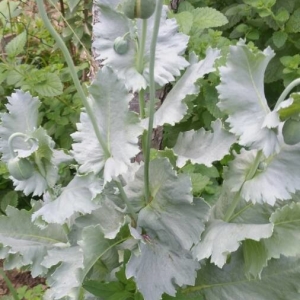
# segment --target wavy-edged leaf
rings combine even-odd
[[[145,203],[144,196],[144,165],[137,172],[134,181],[126,186],[125,190],[130,202],[137,210],[142,209],[139,213],[137,224],[144,229],[149,234],[153,234],[158,237],[161,241],[167,240],[170,244],[173,240],[180,244],[182,248],[189,250],[193,244],[197,243],[201,234],[204,229],[204,224],[208,218],[210,208],[201,198],[197,198],[193,201],[191,180],[187,174],[181,174],[177,175],[169,161],[163,158],[158,158],[150,162],[149,171],[149,177],[151,200],[149,204]]]
[[[44,275],[47,271],[41,264],[42,261],[47,253],[47,251],[66,244],[68,239],[61,228],[55,225],[49,225],[46,229],[41,229],[31,222],[31,212],[23,210],[18,210],[9,206],[6,211],[7,216],[0,216],[0,242],[8,251],[6,258],[9,255],[17,259],[11,260],[12,264],[11,265],[8,261],[4,267],[11,268],[19,268],[23,266],[30,266],[31,271],[33,276]]]
[[[104,168],[104,180],[109,181],[114,177],[126,172],[131,163],[130,159],[139,153],[138,138],[141,134],[143,129],[139,124],[139,119],[137,114],[129,111],[128,104],[132,97],[127,91],[124,85],[116,76],[111,69],[105,67],[99,71],[93,83],[89,89],[91,95],[90,102],[101,134],[110,152],[110,157],[105,157],[104,152],[95,134],[90,120],[85,112],[81,113],[80,122],[77,126],[78,131],[72,135],[75,142],[72,147],[74,156],[77,161],[81,165],[78,171],[84,173],[91,172],[98,173]]]
[[[168,94],[163,103],[157,111],[154,116],[154,127],[161,126],[165,124],[169,124],[173,125],[181,120],[187,111],[187,106],[184,102],[188,95],[197,95],[200,88],[196,81],[201,78],[205,75],[215,70],[214,65],[215,60],[219,57],[220,51],[216,49],[208,48],[206,52],[206,56],[203,60],[199,61],[197,57],[193,54],[191,55],[190,60],[190,66],[186,70],[182,76],[176,83],[172,89]]]
[[[128,278],[134,276],[136,280],[138,288],[141,292],[145,300],[154,300],[161,299],[162,294],[166,293],[175,297],[176,291],[174,284],[179,286],[186,285],[192,285],[195,283],[196,271],[198,264],[192,257],[188,251],[181,249],[174,249],[167,245],[153,240],[149,241],[151,242],[141,243],[140,247],[141,253],[139,256],[132,255],[126,267],[126,274]]]
[[[114,239],[120,231],[121,227],[125,224],[127,209],[122,198],[121,199],[120,193],[113,182],[105,184],[103,191],[93,200],[98,206],[98,208],[90,213],[80,217],[76,219],[76,226],[83,227],[94,225],[98,225],[100,226],[105,238],[110,239]]]
[[[9,112],[5,113],[1,113],[0,115],[2,122],[0,129],[0,150],[2,154],[2,160],[6,162],[11,158],[11,154],[8,147],[8,140],[11,135],[15,133],[19,133],[28,134],[32,133],[37,128],[38,124],[38,109],[40,105],[40,101],[36,97],[32,97],[28,92],[24,92],[20,90],[16,90],[8,99],[8,103],[6,106]],[[15,138],[13,142],[13,146],[16,153],[23,150],[27,151],[31,149],[30,144],[25,142],[23,138]]]
[[[201,235],[201,240],[193,249],[194,256],[200,261],[200,260],[211,257],[210,261],[220,268],[222,268],[226,262],[228,255],[238,249],[244,239],[251,239],[257,241],[263,238],[267,238],[271,236],[273,231],[273,224],[251,224],[229,223],[219,220],[212,220],[207,224],[205,232]]]
[[[34,213],[32,217],[34,221],[40,219],[48,223],[52,223],[63,224],[76,213],[89,214],[100,206],[92,201],[102,190],[103,184],[100,179],[96,178],[93,173],[89,173],[89,174],[81,176],[77,174],[72,180],[63,190],[60,196],[56,199],[51,202],[45,204],[44,206]]]
[[[274,231],[271,237],[262,240],[258,242],[247,242],[243,248],[247,273],[255,277],[260,277],[263,268],[268,265],[268,261],[272,258],[280,258],[280,254],[289,257],[299,256],[300,252],[300,235],[299,231],[300,219],[300,203],[292,203],[278,209],[271,215],[270,220],[274,225]],[[253,262],[255,262],[255,267],[253,266]],[[259,260],[255,259],[259,257]]]
[[[174,152],[178,157],[176,164],[180,168],[184,166],[189,159],[192,163],[203,164],[210,167],[214,161],[221,160],[224,156],[228,154],[231,146],[236,140],[235,136],[224,129],[221,121],[219,119],[211,123],[212,131],[205,131],[203,127],[197,131],[192,130],[192,131],[183,132],[179,133],[177,141],[174,147]]]
[[[129,200],[136,209],[141,209],[138,215],[137,226],[138,230],[146,233],[140,237],[142,241],[140,244],[141,252],[140,256],[132,256],[127,266],[126,273],[128,277],[134,276],[138,286],[146,300],[152,300],[159,299],[164,292],[175,296],[175,290],[174,283],[180,286],[184,284],[193,284],[197,264],[193,259],[189,251],[193,244],[197,243],[201,234],[204,230],[204,224],[208,219],[210,207],[201,199],[193,199],[191,192],[191,182],[189,177],[185,174],[176,175],[170,163],[167,159],[155,159],[150,162],[149,176],[150,186],[151,202],[147,205],[143,200],[143,193],[144,189],[143,182],[144,166],[137,171],[134,182],[130,183],[125,187]]]
[[[11,178],[15,187],[15,190],[19,191],[23,191],[25,195],[29,195],[31,192],[34,195],[40,195],[49,187],[53,187],[58,179],[58,169],[53,160],[54,143],[52,139],[42,127],[37,128],[34,132],[28,133],[29,137],[37,141],[38,147],[35,152],[33,157],[29,158],[36,167],[31,177],[25,180],[21,181],[16,179],[11,176]]]
[[[125,83],[129,90],[138,91],[147,87],[149,83],[149,67],[150,45],[154,23],[154,15],[148,19],[147,34],[145,49],[143,70],[142,75],[137,69],[136,31],[134,23],[123,14],[123,13],[113,10],[113,5],[107,5],[107,1],[103,2],[108,6],[100,6],[100,22],[95,24],[93,29],[94,35],[94,41],[93,46],[102,64],[110,66]],[[160,26],[156,48],[155,69],[155,82],[162,86],[169,82],[174,80],[175,76],[179,76],[181,70],[188,66],[188,62],[182,56],[187,46],[188,40],[188,36],[178,32],[178,27],[175,19],[167,19],[168,8],[164,6],[161,17]],[[120,55],[116,53],[113,47],[115,39],[124,35],[130,31],[129,42],[129,50],[126,54]],[[142,20],[136,20],[138,38],[141,38],[142,24]]]
[[[209,263],[199,271],[196,286],[191,288],[194,292],[194,298],[198,291],[205,294],[205,299],[210,300],[220,299],[225,300],[232,300],[233,294],[235,299],[254,300],[267,300],[300,299],[300,288],[299,284],[300,278],[300,262],[299,258],[288,258],[282,257],[277,260],[272,260],[262,273],[261,279],[255,279],[249,280],[245,277],[242,252],[238,252],[231,257],[230,263],[226,265],[221,269]],[[185,292],[188,292],[188,288]]]
[[[236,157],[233,161],[229,163],[229,169],[226,173],[225,180],[232,192],[238,192],[241,187],[240,195],[247,201],[251,201],[254,203],[267,203],[271,205],[274,205],[277,199],[282,200],[288,200],[292,198],[292,194],[299,190],[300,190],[300,162],[299,158],[300,152],[300,146],[299,144],[292,146],[282,144],[280,153],[273,156],[267,159],[262,158],[258,170],[252,179],[245,181],[249,171],[255,161],[258,151],[254,150],[249,151],[243,150]]]
[[[226,66],[220,68],[221,82],[217,88],[220,96],[219,97],[220,101],[218,105],[221,110],[229,115],[227,120],[231,127],[231,132],[240,137],[240,144],[246,146],[256,149],[262,149],[265,155],[268,156],[279,150],[279,144],[277,139],[277,135],[273,128],[279,126],[279,118],[276,112],[271,112],[266,100],[264,92],[264,74],[269,61],[274,57],[274,53],[271,48],[267,48],[262,52],[255,53],[246,46],[244,41],[239,41],[236,46],[230,46],[230,52]]]
[[[83,229],[81,235],[81,239],[77,244],[80,245],[62,249],[56,249],[48,252],[48,254],[43,261],[42,264],[48,268],[55,266],[57,266],[52,273],[47,282],[50,288],[45,294],[51,299],[62,299],[64,296],[67,299],[77,300],[79,296],[82,284],[87,274],[99,259],[107,259],[114,260],[114,267],[116,267],[118,263],[116,249],[112,249],[114,245],[109,241],[105,239],[103,234],[99,225],[94,226],[89,226]]]
[[[47,289],[45,297],[47,297],[50,299],[61,299],[68,296],[67,300],[68,299],[72,299],[74,300],[78,299],[80,290],[81,284],[83,280],[82,276],[83,270],[83,255],[79,246],[74,246],[76,247],[72,247],[57,249],[49,250],[42,263],[42,265],[48,269],[59,264],[58,268],[55,268],[51,275],[47,279],[47,285],[50,287]]]

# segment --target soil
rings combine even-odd
[[[9,271],[6,271],[6,274],[12,283],[15,288],[20,288],[18,287],[26,286],[31,288],[40,284],[44,285],[46,289],[45,280],[46,279],[40,277],[34,278],[33,279],[29,272],[21,272],[18,270],[13,270]],[[1,296],[7,295],[10,293],[8,288],[2,276],[0,276],[0,298],[1,300]],[[0,260],[0,266],[2,269],[3,265],[3,261]]]

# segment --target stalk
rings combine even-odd
[[[119,190],[121,196],[123,200],[126,205],[129,212],[131,216],[136,223],[137,219],[137,215],[134,210],[124,190],[122,184],[118,181],[116,181],[117,186]]]
[[[262,154],[262,150],[259,150],[257,154],[254,162],[246,177],[239,190],[235,195],[233,200],[231,204],[227,210],[225,214],[224,219],[225,222],[229,222],[239,202],[240,198],[240,193],[246,181],[251,180],[254,176],[256,172],[258,167],[263,153]]]
[[[276,110],[278,108],[282,101],[284,101],[287,96],[291,91],[293,88],[300,84],[300,78],[299,78],[295,80],[290,83],[285,89],[280,96],[275,106],[274,110]]]
[[[90,119],[94,130],[98,140],[104,152],[106,158],[110,157],[110,153],[102,137],[95,117],[92,109],[88,102],[82,87],[79,80],[77,76],[76,70],[71,56],[64,42],[60,36],[53,27],[48,17],[43,4],[43,0],[36,0],[39,12],[44,23],[46,27],[52,36],[55,40],[62,52],[69,68],[70,69],[70,73],[77,91],[82,101],[88,115]]]
[[[162,10],[163,0],[158,0],[156,4],[155,16],[155,20],[152,37],[150,49],[149,77],[149,89],[150,93],[149,106],[149,120],[147,136],[145,142],[145,165],[144,169],[145,185],[145,196],[148,203],[150,202],[149,175],[150,151],[152,136],[155,107],[155,87],[154,74],[155,60],[156,46],[159,29]]]
[[[11,293],[14,300],[20,300],[19,296],[18,295],[16,290],[12,284],[12,283],[6,275],[2,268],[0,268],[0,274],[3,278],[10,292]]]
[[[18,137],[24,138],[25,143],[26,142],[29,142],[30,146],[34,146],[34,143],[32,142],[33,138],[31,138],[27,135],[23,133],[19,132],[16,132],[11,135],[8,140],[8,146],[10,153],[13,158],[17,156],[14,151],[14,148],[12,144],[14,139]]]

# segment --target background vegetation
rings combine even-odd
[[[180,2],[178,8],[169,15],[177,19],[180,31],[191,36],[187,54],[194,52],[203,58],[208,47],[215,47],[222,50],[222,57],[218,62],[219,67],[224,64],[229,45],[236,44],[240,38],[245,39],[253,49],[265,49],[268,45],[275,50],[276,54],[267,69],[265,76],[265,89],[270,108],[274,105],[284,87],[300,75],[300,2],[292,0],[188,0]],[[16,87],[39,97],[42,103],[41,112],[41,121],[48,134],[52,136],[59,148],[70,149],[71,141],[70,134],[75,131],[76,125],[82,105],[74,87],[64,60],[54,41],[38,16],[34,1],[1,0],[0,8],[0,111],[6,111],[7,98]],[[93,67],[93,60],[91,56],[92,22],[91,1],[83,0],[48,1],[48,11],[57,29],[64,38],[77,67],[78,75],[83,85],[89,83],[89,73]],[[172,159],[172,154],[164,148],[173,146],[180,132],[204,127],[208,130],[212,120],[224,117],[216,105],[216,86],[219,82],[218,70],[201,81],[202,88],[200,94],[190,103],[188,116],[174,127],[164,126],[163,131],[163,138],[160,148],[152,153],[152,157],[166,156]],[[222,166],[227,164],[231,157],[229,156],[210,168],[188,165],[181,171],[191,174],[192,178],[194,195],[203,197],[212,203],[218,194],[219,186],[222,181]],[[8,205],[24,208],[30,208],[30,198],[13,190],[5,165],[0,162],[0,214],[5,214],[5,210]],[[120,274],[120,283],[118,293],[124,297],[110,299],[132,299],[130,289],[133,283]],[[69,182],[72,169],[61,168],[65,182]],[[209,7],[221,12],[216,19],[212,9],[203,12],[202,7]],[[117,289],[107,289],[107,297],[113,297]]]

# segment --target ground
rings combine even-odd
[[[16,289],[17,288],[24,286],[31,288],[37,285],[41,284],[45,285],[45,279],[43,278],[32,278],[29,272],[21,272],[17,270],[13,270],[11,271],[7,271],[6,273],[9,278]],[[0,275],[0,300],[2,296],[10,294],[7,286],[3,278]],[[0,262],[0,266],[2,269],[3,265],[3,263],[1,260]]]

